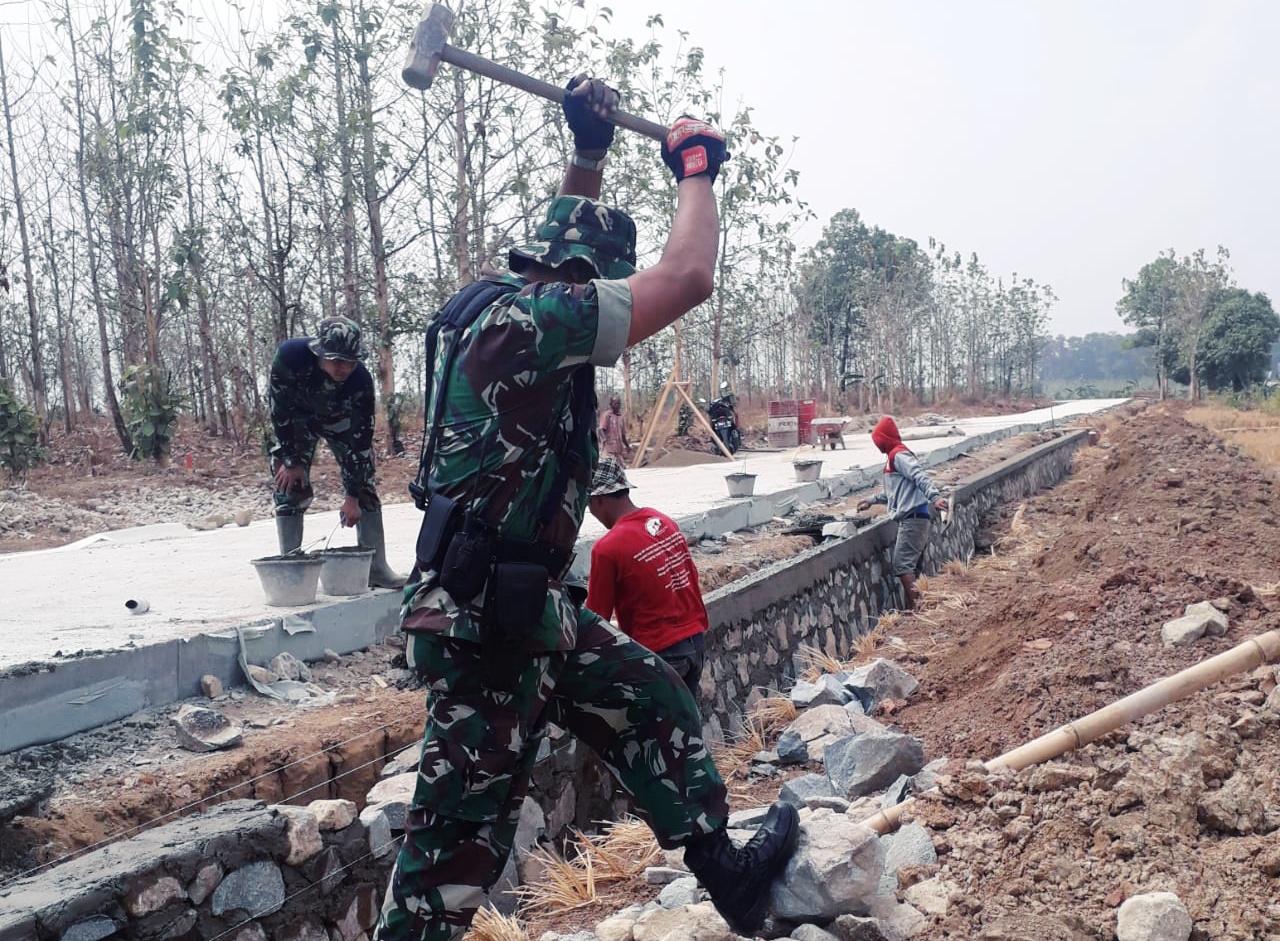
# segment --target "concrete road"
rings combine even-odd
[[[81,653],[119,650],[272,622],[344,601],[320,594],[314,606],[283,608],[268,606],[251,560],[276,553],[275,522],[263,519],[244,528],[231,525],[207,533],[171,523],[104,533],[58,549],[0,555],[0,673],[20,664],[50,662]],[[823,479],[860,468],[877,468],[882,459],[864,432],[846,435],[847,450],[794,449],[777,452],[741,452],[733,465],[708,455],[708,463],[676,468],[644,468],[631,472],[638,503],[657,507],[684,524],[736,502],[728,496],[725,475],[742,470],[756,474],[755,494],[769,494],[795,487],[794,457],[821,457]],[[1086,400],[1061,403],[1050,409],[955,422],[968,434],[1032,425],[1043,426],[1112,407],[1124,400]],[[408,572],[421,515],[412,504],[393,504],[383,511],[392,566]],[[308,514],[305,542],[321,544],[337,526],[336,512]],[[957,442],[954,436],[912,440],[911,449],[922,455]],[[584,541],[594,540],[602,530],[589,515],[581,533]],[[334,536],[332,545],[354,544],[354,530],[342,529]],[[147,613],[131,614],[128,601],[147,602]]]

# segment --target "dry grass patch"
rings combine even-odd
[[[635,817],[625,817],[602,833],[589,836],[575,829],[574,856],[570,859],[563,858],[550,848],[540,847],[530,852],[544,873],[539,884],[521,886],[515,890],[521,901],[521,914],[532,918],[561,915],[595,904],[610,904],[605,888],[630,881],[662,858],[662,852],[648,826]]]
[[[490,907],[483,907],[478,910],[469,930],[464,937],[464,941],[529,941],[528,935],[517,918],[503,915]]]
[[[1280,416],[1268,411],[1244,411],[1220,405],[1203,405],[1185,410],[1185,419],[1220,435],[1227,441],[1237,446],[1247,454],[1262,463],[1272,467],[1280,466]]]
[[[779,695],[758,700],[743,717],[745,731],[732,741],[712,745],[712,750],[717,764],[726,780],[745,777],[749,770],[752,757],[758,752],[765,750],[778,733],[793,721],[799,714],[797,707],[788,699]]]

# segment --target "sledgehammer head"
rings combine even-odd
[[[402,72],[402,79],[410,86],[419,90],[426,90],[431,86],[451,31],[453,15],[449,9],[441,4],[432,2],[427,4],[422,17],[414,32]]]

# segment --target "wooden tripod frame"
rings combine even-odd
[[[681,398],[690,407],[695,418],[709,433],[713,442],[730,461],[735,460],[734,455],[715,432],[706,414],[691,398],[688,391],[689,382],[680,380],[680,361],[678,355],[670,376],[664,385],[656,400],[654,413],[646,428],[631,465],[632,470],[641,466],[651,442],[655,439],[655,434],[661,421],[664,431],[673,423],[678,410],[678,403]],[[666,421],[663,420],[667,404],[674,392],[676,396],[677,407]]]

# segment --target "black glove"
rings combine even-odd
[[[563,112],[574,137],[575,149],[583,151],[603,151],[608,149],[613,140],[616,129],[615,125],[601,117],[595,109],[600,106],[611,110],[617,106],[618,93],[599,79],[590,79],[586,74],[579,74],[568,82],[562,101]],[[578,95],[571,93],[585,82],[590,86]]]
[[[714,183],[721,164],[731,159],[726,147],[725,136],[708,123],[685,115],[675,121],[662,144],[661,153],[664,161],[679,181],[687,177],[705,173]]]

